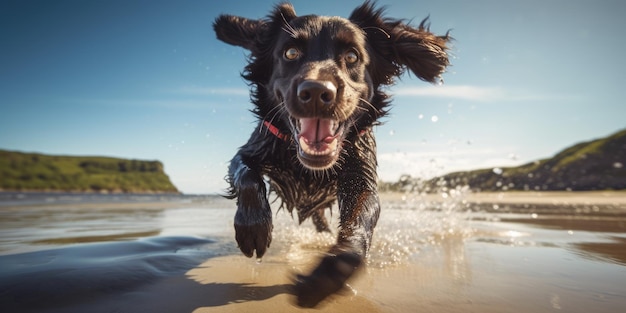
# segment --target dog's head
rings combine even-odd
[[[424,81],[434,82],[448,65],[446,46],[449,36],[434,36],[423,21],[417,28],[406,25],[403,21],[383,18],[381,9],[376,10],[367,2],[354,10],[349,19],[310,15],[298,17],[290,4],[278,5],[268,18],[257,20],[227,15],[217,17],[214,26],[218,38],[224,42],[248,49],[251,53],[244,77],[255,85],[253,97],[257,107],[255,111],[261,118],[288,129],[298,148],[298,158],[305,167],[315,170],[322,170],[333,166],[339,158],[345,140],[356,137],[359,132],[370,126],[380,117],[385,114],[386,96],[378,87],[388,85],[407,68]]]

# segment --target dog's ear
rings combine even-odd
[[[257,38],[262,31],[265,23],[260,20],[254,20],[236,16],[228,15],[221,15],[213,22],[213,27],[216,33],[218,39],[223,41],[229,44],[239,46],[252,51]]]
[[[421,79],[430,82],[435,82],[438,77],[444,72],[449,63],[447,49],[447,43],[450,39],[449,34],[442,36],[435,35],[429,31],[428,17],[420,23],[417,29],[403,24],[396,25],[390,34],[394,42],[393,46],[395,51],[396,62],[406,66]]]
[[[428,18],[423,20],[417,28],[411,27],[402,21],[383,17],[384,8],[375,9],[371,3],[368,1],[354,10],[349,19],[363,30],[367,34],[368,47],[372,56],[373,70],[372,76],[374,80],[378,80],[380,84],[392,84],[394,76],[400,76],[407,67],[423,81],[434,82],[444,72],[449,63],[447,51],[447,44],[451,39],[449,35],[437,36],[429,31]]]
[[[263,40],[265,33],[272,30],[270,25],[272,22],[285,23],[296,17],[295,9],[289,4],[285,3],[277,6],[267,20],[262,19],[258,20],[250,19],[242,17],[229,15],[221,15],[214,21],[213,25],[217,38],[229,44],[239,46],[251,51],[255,52],[256,45]]]

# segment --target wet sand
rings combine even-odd
[[[481,211],[493,213],[526,213],[561,214],[604,215],[612,216],[617,215],[626,215],[626,191],[589,191],[585,192],[547,191],[542,192],[530,191],[487,192],[475,193],[468,192],[458,193],[452,191],[445,193],[418,194],[386,193],[381,194],[381,201],[393,203],[409,202],[414,204],[418,203],[421,207],[435,207],[442,203],[456,203],[457,207],[474,211]]]
[[[565,204],[594,205],[626,205],[626,191],[586,191],[578,192],[556,191],[509,191],[505,192],[486,192],[474,193],[470,192],[462,193],[448,192],[445,197],[440,193],[411,194],[392,192],[380,193],[381,201],[395,201],[402,200],[407,201],[406,197],[427,201],[431,201],[435,202],[453,198],[464,200],[473,203],[498,203],[521,204],[546,204],[561,205]]]
[[[340,294],[332,297],[313,310],[294,306],[294,296],[290,294],[291,278],[297,273],[306,273],[327,248],[334,242],[334,235],[316,235],[310,222],[300,226],[285,212],[275,213],[274,242],[261,263],[244,257],[237,251],[232,228],[233,202],[224,200],[205,203],[168,204],[148,203],[81,204],[0,208],[3,239],[12,238],[14,246],[28,232],[27,243],[39,250],[46,245],[57,250],[0,256],[0,264],[15,266],[0,283],[0,310],[4,312],[245,312],[496,312],[621,312],[626,305],[626,218],[620,212],[626,203],[626,193],[505,193],[458,195],[419,195],[381,194],[383,209],[366,269]],[[90,232],[95,225],[114,233],[136,233],[140,239],[143,231],[152,230],[149,240],[119,237],[120,243],[88,243],[98,237]],[[557,212],[550,214],[505,210],[508,204],[534,210],[550,207]],[[500,206],[489,212],[466,210],[476,203]],[[584,214],[571,215],[571,207],[597,207]],[[187,235],[210,239],[197,240],[171,235]],[[28,267],[37,262],[45,267],[39,269]],[[604,214],[609,207],[615,215]]]

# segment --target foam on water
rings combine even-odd
[[[381,201],[381,214],[374,235],[368,257],[368,266],[376,268],[382,268],[404,264],[417,255],[424,249],[434,245],[438,245],[448,237],[465,238],[469,237],[472,231],[467,220],[467,205],[463,197],[467,191],[461,190],[447,191],[441,193],[437,201],[427,200],[418,193],[408,193],[396,199]],[[331,233],[317,233],[311,222],[306,220],[301,226],[288,214],[280,212],[275,215],[273,236],[274,240],[271,249],[278,249],[280,254],[285,256],[287,262],[296,266],[306,263],[312,259],[323,255],[336,241],[338,226],[338,214],[335,206],[331,212],[327,212],[326,217],[330,222]]]

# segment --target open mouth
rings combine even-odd
[[[299,146],[298,157],[305,166],[312,169],[325,169],[333,165],[339,155],[344,125],[337,121],[332,119],[312,118],[294,119],[292,122],[296,130],[296,138]]]

